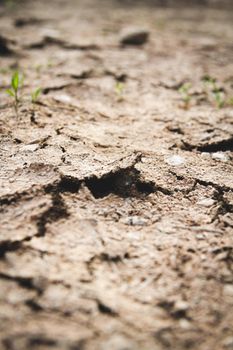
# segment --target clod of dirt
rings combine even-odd
[[[9,48],[9,44],[12,42],[10,40],[6,38],[1,35],[0,36],[0,56],[9,56],[13,54],[13,51]]]
[[[146,29],[134,28],[127,28],[123,30],[120,37],[120,43],[123,45],[139,45],[139,46],[144,44],[148,41],[149,35],[149,31],[145,30]]]

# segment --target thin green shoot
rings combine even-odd
[[[187,109],[190,107],[191,98],[190,89],[192,85],[190,84],[192,83],[185,83],[178,89],[180,90],[178,90],[181,95],[184,105],[184,108]]]
[[[7,89],[6,92],[10,97],[12,97],[14,105],[15,113],[16,111],[16,115],[18,118],[18,106],[20,101],[19,94],[19,90],[21,86],[22,88],[23,82],[23,78],[20,78],[19,73],[18,71],[15,71],[12,76],[11,81],[11,88]]]
[[[37,103],[39,97],[42,91],[42,89],[40,88],[38,88],[34,90],[31,94],[31,101],[33,104]]]
[[[223,90],[218,86],[217,81],[216,79],[210,76],[206,75],[202,80],[207,87],[210,87],[210,89],[212,93],[213,98],[215,102],[216,107],[220,109],[224,107],[226,100],[225,102],[225,98]]]
[[[117,95],[119,100],[123,99],[122,98],[125,87],[124,83],[118,81],[115,86],[115,91]]]
[[[232,106],[233,106],[233,97],[230,97],[227,101],[227,105]]]
[[[215,90],[213,90],[213,94],[214,98],[217,108],[221,109],[222,108],[224,107],[225,103],[224,95],[223,94],[221,90],[217,89]]]

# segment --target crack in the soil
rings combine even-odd
[[[2,344],[4,344],[4,349],[10,350],[15,349],[16,349],[15,345],[19,343],[21,344],[24,343],[25,345],[25,349],[36,349],[41,348],[46,349],[50,348],[57,349],[58,341],[52,338],[47,337],[40,333],[32,335],[30,334],[24,333],[20,334],[19,332],[19,334],[11,336],[12,337],[6,337],[2,340]]]
[[[3,212],[5,206],[9,206],[20,201],[22,199],[24,199],[30,196],[31,198],[31,195],[27,192],[29,191],[24,191],[22,192],[17,192],[11,195],[7,195],[0,198],[0,212]]]
[[[209,153],[223,151],[233,151],[233,136],[228,139],[223,140],[215,143],[211,143],[206,145],[200,146],[199,145],[196,149],[201,152],[207,152]]]
[[[41,215],[39,217],[37,220],[37,233],[34,237],[43,237],[46,233],[46,227],[48,223],[51,223],[59,220],[63,218],[67,218],[69,215],[67,208],[59,193],[55,192],[53,193],[52,194],[52,204],[50,208]]]
[[[33,299],[30,299],[26,300],[25,304],[34,312],[39,312],[43,310],[43,308]]]
[[[83,51],[94,50],[99,50],[99,48],[97,45],[93,44],[86,45],[76,44],[70,43],[66,41],[59,38],[54,37],[50,36],[45,36],[41,41],[35,42],[28,45],[24,46],[25,49],[40,49],[45,48],[45,47],[54,45],[63,49],[72,50],[79,50]]]
[[[127,168],[119,170],[115,172],[111,172],[99,178],[95,176],[89,178],[85,180],[85,184],[91,192],[95,198],[102,198],[107,196],[112,193],[124,198],[129,197],[138,197],[142,195],[147,195],[154,192],[154,185],[151,183],[142,181],[140,178],[140,172],[133,167],[133,166]]]
[[[87,177],[81,180],[75,177],[67,176],[60,176],[60,179],[50,184],[37,189],[33,189],[7,197],[0,198],[0,204],[4,206],[12,205],[24,199],[29,199],[39,194],[49,194],[53,202],[46,211],[34,218],[37,228],[37,233],[18,241],[12,241],[8,240],[0,242],[0,258],[4,258],[6,253],[10,251],[15,251],[23,247],[23,243],[29,241],[34,237],[41,237],[45,236],[47,229],[47,224],[55,222],[61,219],[65,219],[69,217],[69,213],[65,202],[61,193],[78,193],[82,185],[87,187],[96,199],[102,198],[112,194],[114,194],[123,198],[132,197],[144,198],[150,194],[159,191],[169,196],[173,193],[167,189],[156,185],[156,183],[141,180],[141,172],[135,168],[136,164],[140,161],[141,157],[139,155],[130,166],[111,171],[98,178],[96,175]],[[216,199],[220,205],[217,213],[215,219],[224,214],[233,211],[232,205],[228,204],[224,198],[224,192],[232,190],[225,186],[221,186],[214,183],[205,181],[199,179],[196,179],[193,187],[184,193],[186,194],[193,190],[197,184],[204,186],[211,186],[217,190]],[[179,180],[179,175],[174,174]]]
[[[96,300],[99,312],[104,313],[102,314],[106,314],[113,317],[119,316],[118,313],[108,306],[98,299]]]
[[[64,83],[66,84],[57,85],[59,86],[46,87],[42,89],[42,93],[46,95],[51,91],[58,91],[68,87],[73,84],[69,83]]]
[[[24,241],[15,241],[5,240],[0,242],[0,259],[4,258],[6,253],[11,251],[15,251],[21,248],[22,242]]]
[[[46,231],[46,227],[48,223],[54,222],[59,220],[63,218],[68,218],[69,214],[65,204],[60,194],[62,192],[71,192],[67,185],[62,178],[61,181],[56,184],[51,184],[41,188],[37,191],[32,193],[25,192],[19,193],[15,196],[10,197],[10,199],[4,198],[0,202],[4,206],[14,204],[22,199],[28,199],[32,198],[32,195],[45,194],[50,194],[52,199],[52,203],[50,207],[46,211],[39,215],[34,219],[36,222],[37,230],[36,234],[24,238],[20,240],[11,241],[7,240],[0,242],[0,259],[5,258],[6,253],[15,251],[20,249],[23,247],[23,243],[29,241],[35,237],[41,237],[45,235]]]
[[[183,140],[181,140],[182,142],[181,149],[187,151],[191,151],[195,150],[200,152],[204,152],[211,153],[218,152],[233,151],[233,136],[229,137],[231,138],[226,139],[216,142],[209,143],[202,145],[199,146],[191,144]]]
[[[195,178],[196,183],[206,187],[208,186],[212,186],[214,188],[220,193],[224,194],[224,192],[231,192],[232,190],[232,188],[224,185],[219,185],[215,183],[214,183],[211,181],[207,181]]]
[[[216,213],[212,220],[213,223],[216,219],[217,220],[219,221],[219,217],[220,217],[228,213],[233,213],[233,205],[227,202],[227,201],[224,197],[224,192],[223,190],[219,190],[215,192],[214,198],[218,203],[219,205],[217,209]]]
[[[41,295],[43,291],[43,289],[36,285],[35,284],[32,277],[25,277],[13,276],[0,272],[0,279],[4,279],[9,281],[13,281],[17,283],[20,287],[36,291],[37,295]]]
[[[232,192],[232,188],[223,185],[223,186],[214,183],[210,181],[205,181],[200,179],[194,178],[194,183],[190,188],[183,190],[175,191],[177,192],[181,192],[187,195],[196,189],[196,188],[198,184],[205,187],[211,186],[216,191],[213,196],[213,199],[218,203],[218,207],[217,211],[213,217],[211,221],[212,222],[219,220],[219,217],[224,215],[228,213],[233,213],[233,205],[227,202],[227,201],[224,197],[224,193]],[[168,171],[178,179],[176,180],[184,180],[185,178],[186,177],[177,174],[173,171]]]
[[[7,39],[9,38],[3,37],[1,34],[0,37],[0,56],[10,56],[14,55],[14,52],[9,48],[9,44],[12,43],[12,40]]]

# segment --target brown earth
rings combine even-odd
[[[233,175],[233,112],[232,108],[233,84],[233,11],[222,3],[206,6],[160,6],[143,1],[132,4],[123,1],[103,0],[43,1],[0,4],[0,96],[1,164],[0,283],[0,349],[9,350],[41,349],[98,350],[154,350],[173,349],[214,350],[233,349]],[[12,72],[17,68],[25,75],[17,118],[10,97],[6,95]],[[120,45],[121,32],[129,27],[149,30],[149,40],[143,46]],[[43,90],[36,104],[30,102],[30,93],[39,86]],[[185,82],[193,84],[184,99],[179,91]],[[217,79],[217,88],[210,84],[204,84],[203,79],[207,75]],[[223,108],[217,108],[217,92],[221,98]]]

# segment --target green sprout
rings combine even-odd
[[[206,85],[210,87],[213,97],[215,101],[216,107],[220,109],[224,107],[226,101],[225,100],[224,94],[222,89],[217,85],[217,83],[216,79],[211,77],[207,75],[207,76],[204,77],[203,80]]]
[[[13,73],[11,80],[11,88],[6,90],[6,93],[13,98],[14,102],[14,107],[16,114],[17,118],[18,116],[18,106],[20,101],[19,96],[19,90],[21,86],[22,88],[23,82],[23,78],[20,79],[18,70],[17,71]]]
[[[43,67],[43,65],[41,64],[36,64],[38,65],[34,65],[36,66],[34,67],[36,71],[37,74],[39,75]]]
[[[227,101],[227,103],[229,106],[233,106],[233,97],[230,97]]]
[[[14,5],[14,1],[12,0],[5,0],[4,2],[5,6],[10,7],[12,7]]]
[[[31,94],[31,101],[33,104],[37,103],[39,97],[42,91],[42,89],[40,88],[38,88],[34,90]]]
[[[123,92],[125,87],[123,83],[118,81],[115,86],[115,91],[117,95],[119,100],[122,100],[123,96],[122,98]]]
[[[213,90],[213,94],[215,101],[216,105],[219,109],[223,108],[225,104],[225,100],[223,94],[221,90],[217,89],[218,90]]]
[[[178,89],[180,90],[178,90],[182,97],[182,99],[184,103],[184,108],[187,109],[188,109],[190,105],[191,97],[190,93],[191,83],[185,83]]]

